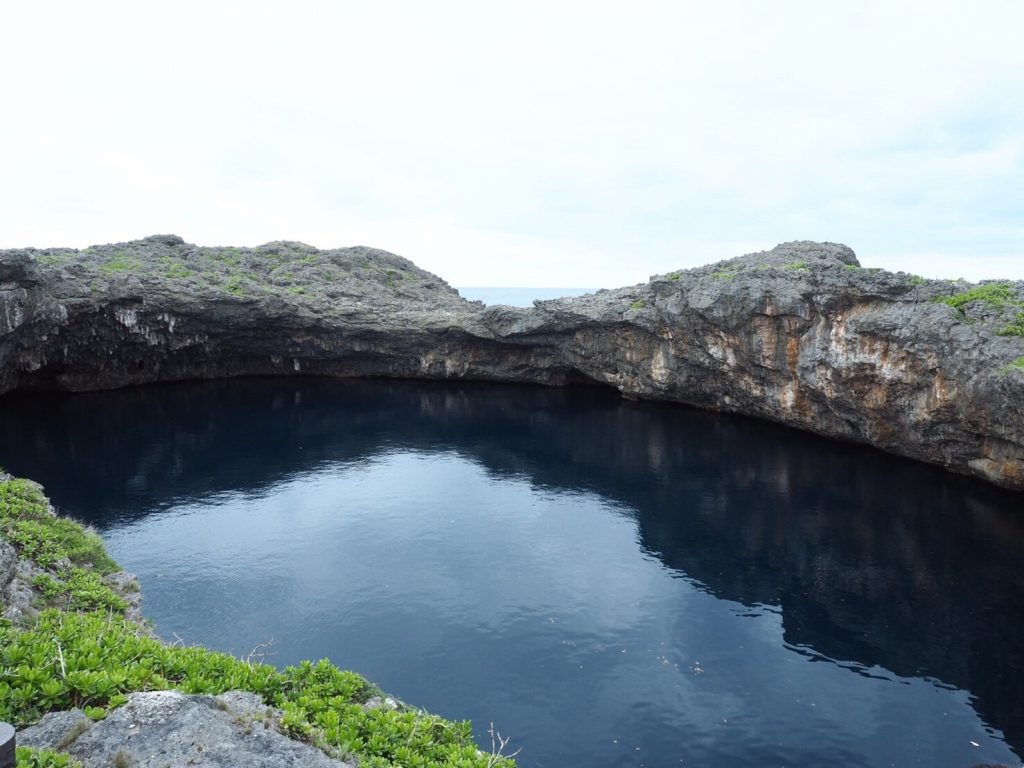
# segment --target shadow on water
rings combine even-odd
[[[58,507],[97,511],[91,522],[102,528],[172,503],[186,480],[190,496],[267,487],[326,462],[356,461],[388,448],[455,451],[478,462],[494,475],[526,479],[535,486],[597,493],[636,515],[643,548],[717,597],[750,605],[780,606],[785,643],[800,652],[862,668],[881,667],[901,677],[931,678],[971,693],[975,709],[1020,754],[1024,749],[1024,568],[1024,506],[1022,496],[859,446],[836,443],[764,423],[673,406],[627,402],[605,391],[368,380],[333,381],[289,379],[199,383],[67,396],[13,395],[0,399],[0,465],[43,482]]]

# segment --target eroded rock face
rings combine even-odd
[[[278,730],[280,712],[264,705],[259,696],[244,692],[229,692],[219,696],[187,695],[173,690],[131,694],[126,705],[111,711],[105,719],[94,723],[77,710],[47,714],[36,724],[17,733],[18,745],[62,750],[80,760],[86,768],[106,768],[120,764],[148,768],[164,768],[168,766],[195,766],[199,768],[351,768],[355,764],[331,758],[316,748],[283,735]]]
[[[713,265],[651,278],[648,283],[578,298],[538,302],[532,308],[490,307],[464,300],[447,284],[398,256],[366,248],[320,251],[300,243],[272,243],[255,249],[199,248],[170,235],[83,250],[0,251],[0,392],[19,388],[100,389],[152,381],[262,374],[458,378],[550,384],[597,383],[612,386],[628,396],[673,401],[761,417],[820,434],[861,442],[1024,490],[1024,368],[1024,337],[1004,333],[1024,310],[1024,283],[1006,283],[1008,299],[995,302],[976,301],[957,309],[937,300],[968,290],[968,285],[861,268],[850,248],[830,243],[794,242]]]

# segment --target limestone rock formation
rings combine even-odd
[[[1024,490],[1024,283],[1006,281],[981,287],[862,268],[850,248],[832,243],[793,242],[705,267],[652,277],[648,283],[577,298],[536,302],[533,308],[489,307],[462,299],[448,284],[400,257],[364,247],[322,251],[300,243],[277,242],[251,249],[197,247],[169,234],[133,242],[88,248],[0,251],[0,393],[16,389],[98,390],[155,381],[261,374],[457,378],[549,384],[595,383],[614,387],[627,396],[678,402],[754,416],[840,439],[856,441]]]
[[[290,738],[279,732],[280,712],[264,705],[258,695],[245,692],[229,692],[219,696],[189,695],[174,690],[131,694],[125,705],[112,711],[104,720],[94,723],[78,710],[47,714],[38,723],[18,733],[18,745],[61,750],[77,758],[87,768],[108,768],[115,765],[128,765],[140,768],[163,768],[167,766],[195,766],[199,768],[289,768],[350,768],[355,764],[331,758],[317,748]]]

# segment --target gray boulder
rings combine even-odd
[[[282,735],[276,728],[281,713],[264,705],[257,695],[243,692],[231,692],[220,696],[188,695],[173,690],[132,694],[125,705],[111,712],[104,720],[93,723],[78,711],[52,713],[17,734],[18,745],[56,749],[66,752],[82,762],[85,768],[109,768],[116,765],[137,768],[176,768],[190,766],[201,768],[353,768],[354,764],[331,758],[317,748]]]

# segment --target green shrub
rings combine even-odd
[[[242,283],[242,278],[239,276],[232,276],[225,284],[225,290],[233,295],[241,295],[244,291]]]
[[[174,279],[179,278],[185,278],[189,277],[194,273],[185,264],[179,261],[173,261],[168,264],[164,272],[165,277]]]
[[[36,256],[36,261],[43,266],[55,266],[67,263],[71,259],[70,254],[66,253],[46,253]]]
[[[118,569],[117,564],[107,555],[100,537],[74,521],[51,514],[47,500],[37,485],[22,479],[11,479],[0,483],[0,534],[12,543],[23,557],[27,557],[44,569],[54,568],[65,557],[74,565],[92,568],[101,573],[109,573]]]
[[[17,747],[16,752],[16,768],[82,768],[82,763],[67,755],[47,749],[37,749],[29,747]]]
[[[364,708],[363,703],[380,692],[360,675],[339,669],[327,661],[307,662],[280,671],[268,665],[247,662],[198,647],[168,646],[148,636],[140,636],[136,625],[115,615],[99,612],[77,613],[50,609],[41,613],[34,627],[25,629],[0,624],[0,667],[9,671],[0,682],[0,719],[22,726],[35,721],[45,712],[79,707],[91,718],[101,718],[107,709],[122,705],[130,692],[175,689],[188,693],[217,694],[232,690],[247,690],[259,694],[267,704],[283,710],[282,727],[293,735],[359,758],[376,758],[380,766],[453,766],[479,768],[492,765],[474,744],[469,722],[454,723],[420,711]],[[509,768],[515,763],[503,759],[493,764]]]
[[[1008,325],[1000,329],[997,334],[1001,336],[1013,336],[1024,337],[1024,310],[1021,310],[1016,316]]]
[[[630,304],[630,309],[635,311],[640,310],[646,307],[646,302],[641,299],[637,299]]]
[[[951,296],[935,298],[936,302],[945,304],[963,313],[965,307],[969,304],[977,301],[996,308],[1002,308],[1014,299],[1010,283],[992,283],[978,286]]]
[[[131,256],[128,252],[120,251],[112,258],[107,261],[99,267],[100,271],[108,275],[113,275],[122,272],[134,271],[140,269],[142,265],[141,261]]]
[[[783,269],[792,270],[804,270],[808,269],[807,261],[802,260],[798,260],[785,265]]]

